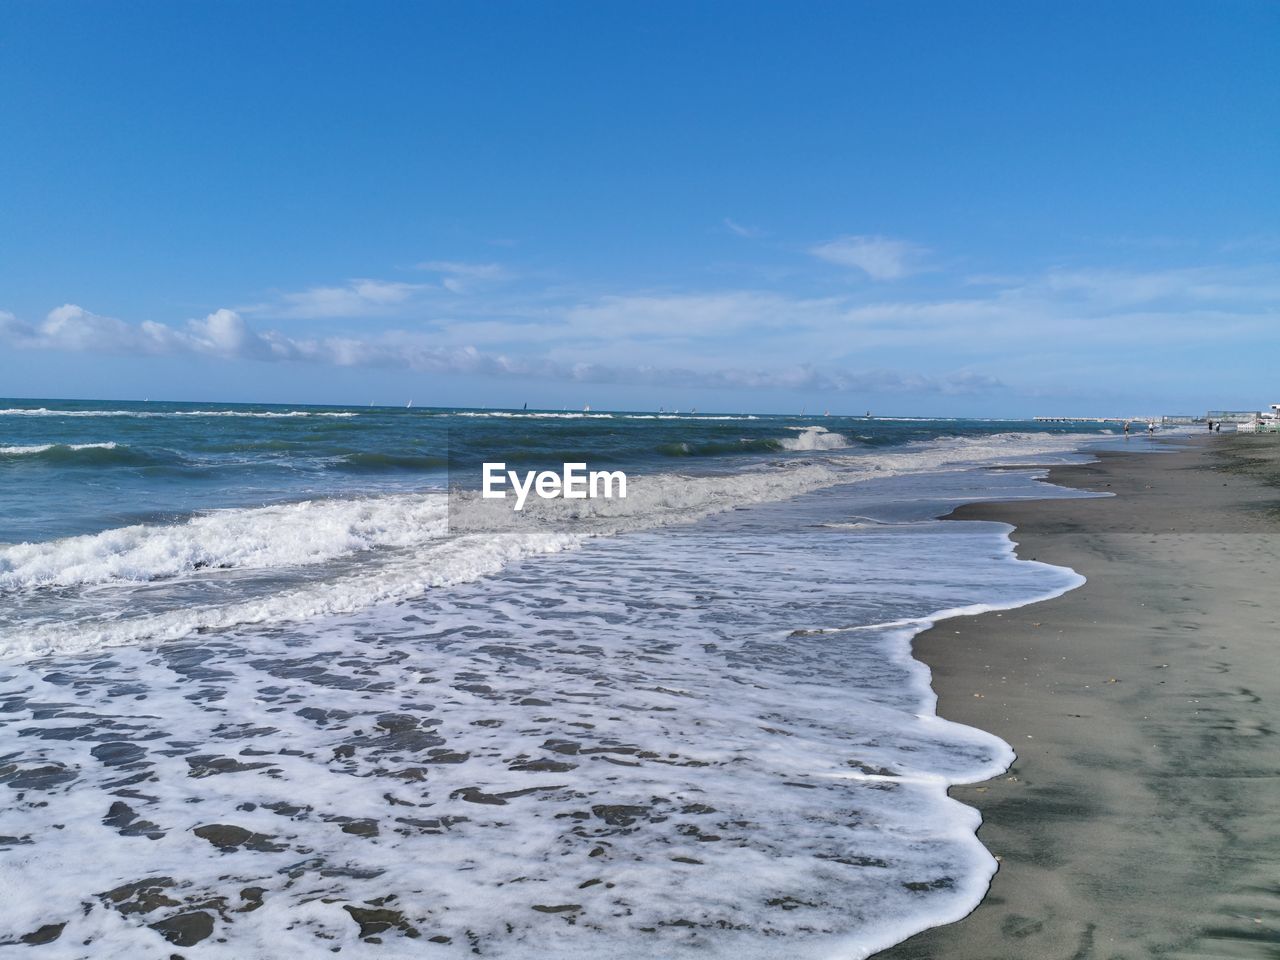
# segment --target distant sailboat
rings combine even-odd
[[[406,405],[406,409],[410,409],[413,407],[413,403],[412,398]]]
[[[585,404],[583,410],[584,413],[589,413],[591,410],[590,404]]]
[[[527,403],[526,401],[523,405],[522,410],[523,410],[527,411],[528,407]]]

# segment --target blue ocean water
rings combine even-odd
[[[163,949],[172,917],[206,931],[192,955],[237,957],[338,950],[342,955],[541,957],[856,957],[969,911],[984,892],[995,862],[976,840],[977,814],[946,797],[947,784],[994,776],[1013,756],[1001,740],[935,717],[927,670],[910,656],[910,638],[941,617],[1032,602],[1078,585],[1074,572],[1015,558],[1004,525],[936,521],[959,501],[1071,495],[1039,481],[1046,463],[1069,462],[1109,433],[1014,422],[856,418],[0,401],[0,776],[15,802],[0,810],[0,837],[14,882],[0,940],[53,924],[97,958]],[[544,501],[518,530],[475,525],[474,466],[489,458],[527,467],[577,460],[629,472],[629,497],[588,510]],[[358,916],[394,914],[372,946]]]
[[[826,450],[870,451],[943,438],[979,438],[1030,430],[1042,435],[1076,435],[1083,429],[1016,421],[734,415],[730,414],[464,410],[173,403],[0,400],[0,543],[50,540],[136,523],[170,521],[209,509],[265,505],[319,497],[367,495],[445,487],[450,455],[472,461],[497,458],[528,469],[575,459],[646,473],[732,470],[782,457],[801,457]]]

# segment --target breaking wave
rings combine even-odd
[[[6,460],[22,462],[38,461],[65,466],[102,466],[116,464],[145,464],[159,461],[160,457],[114,442],[71,444],[47,444],[8,446],[0,447],[0,462]]]
[[[0,547],[0,590],[23,590],[41,587],[100,584],[115,581],[143,582],[195,573],[202,570],[263,569],[312,565],[376,547],[403,546],[444,535],[447,508],[442,494],[308,502],[248,509],[217,510],[177,524],[141,524],[47,542]]]
[[[150,639],[175,639],[201,629],[269,622],[287,622],[356,611],[377,603],[410,599],[432,588],[493,574],[520,557],[575,548],[587,539],[689,522],[746,505],[777,501],[836,484],[936,470],[965,469],[973,464],[1074,449],[1075,442],[1059,437],[1013,434],[907,446],[892,454],[863,452],[765,466],[739,473],[696,476],[670,473],[632,476],[625,499],[530,500],[518,515],[507,501],[482,499],[477,492],[396,494],[211,511],[174,524],[140,524],[57,540],[0,547],[0,588],[10,608],[0,622],[21,625],[0,655],[86,649]],[[46,617],[41,600],[52,589],[79,613]],[[156,588],[174,590],[167,604],[156,605]],[[808,430],[801,437],[836,436]],[[150,590],[141,604],[135,591]]]
[[[212,417],[235,417],[272,419],[312,417],[349,418],[360,416],[357,412],[341,411],[302,411],[298,410],[278,411],[200,410],[147,411],[143,410],[57,410],[42,408],[10,408],[0,409],[0,416],[64,417],[77,418],[121,418]]]
[[[798,436],[791,438],[784,438],[778,441],[782,449],[792,451],[814,451],[835,450],[850,446],[848,439],[841,434],[832,432],[823,427],[814,425],[805,427],[791,428],[798,431]]]

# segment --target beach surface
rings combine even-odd
[[[1007,773],[985,783],[955,787],[952,795],[982,812],[980,837],[1002,864],[983,903],[963,921],[924,932],[877,956],[886,960],[1189,957],[1280,957],[1280,743],[1275,736],[1280,698],[1280,607],[1276,593],[1280,556],[1280,441],[1272,437],[1196,437],[1175,453],[1103,453],[1098,463],[1052,469],[1052,483],[1116,495],[1109,498],[975,504],[954,511],[953,520],[999,520],[1014,524],[1019,556],[1069,566],[1088,578],[1084,586],[1053,600],[1009,611],[943,622],[915,639],[915,654],[932,668],[940,716],[994,732],[1015,747],[1019,757]]]

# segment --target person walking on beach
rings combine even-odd
[[[1126,438],[1130,435],[1130,425],[1129,421],[1124,421],[1123,431]]]
[[[1214,432],[1214,422],[1211,418],[1208,422],[1208,428],[1209,432]]]
[[[1155,426],[1154,421],[1149,421],[1148,426],[1148,432],[1149,436],[1153,436],[1155,431]]]

